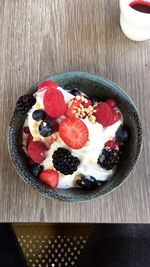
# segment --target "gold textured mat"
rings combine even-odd
[[[66,266],[70,267],[75,266],[77,260],[80,254],[86,243],[88,237],[92,229],[93,224],[49,224],[45,223],[37,224],[38,223],[28,224],[21,223],[19,224],[13,224],[13,228],[15,232],[22,249],[27,261],[28,267],[66,267]]]

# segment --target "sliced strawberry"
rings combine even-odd
[[[35,162],[38,163],[42,163],[45,158],[46,158],[45,153],[47,151],[47,147],[41,142],[37,141],[33,142],[35,141],[31,141],[28,146],[27,148],[29,157]]]
[[[118,142],[116,141],[111,140],[107,141],[104,145],[104,147],[108,147],[114,149],[115,151],[119,151],[120,146]]]
[[[53,89],[57,89],[58,85],[56,82],[49,80],[47,80],[43,82],[38,86],[38,90],[39,92],[44,90]]]
[[[117,101],[115,99],[111,98],[108,99],[104,102],[106,103],[112,108],[116,107],[117,105]]]
[[[52,188],[55,189],[57,186],[59,182],[59,174],[56,170],[50,169],[51,170],[46,170],[41,172],[40,176],[40,180],[44,183],[48,185]]]
[[[116,122],[121,119],[121,114],[119,112],[115,112],[114,110],[113,115],[113,123],[117,123]]]
[[[83,109],[90,107],[88,106],[92,106],[92,104],[91,100],[88,99],[83,96],[79,96],[79,95],[74,98],[67,104],[67,108],[66,113],[65,112],[66,117],[71,118],[82,118],[86,116],[87,114],[86,115],[86,110]]]
[[[44,99],[43,101],[45,110],[48,115],[52,118],[58,118],[65,114],[66,109],[66,105],[63,94],[58,90],[56,89],[54,90],[47,90],[44,95]]]
[[[102,124],[104,126],[102,127],[107,127],[113,124],[114,116],[113,112],[109,105],[103,102],[98,104],[94,107],[95,113],[96,121]]]
[[[89,135],[87,126],[84,123],[84,122],[77,118],[65,118],[60,125],[59,130],[59,134],[63,141],[70,147],[74,149],[79,149],[83,147],[86,143],[88,140],[88,135]]]

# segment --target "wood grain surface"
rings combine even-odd
[[[142,42],[135,42],[131,41],[124,36],[119,25],[119,4],[117,0],[0,0],[0,7],[0,122],[0,154],[0,221],[25,222],[39,221],[44,222],[130,222],[150,222],[150,166],[149,162],[150,158],[150,142],[149,142],[150,130],[150,41]],[[85,203],[77,204],[62,202],[55,200],[46,199],[19,178],[11,162],[7,149],[7,127],[18,97],[26,91],[32,84],[45,76],[65,71],[85,71],[106,77],[114,81],[124,88],[127,93],[131,96],[138,108],[142,119],[144,146],[139,160],[134,170],[127,181],[117,190],[106,197]]]

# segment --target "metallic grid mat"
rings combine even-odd
[[[80,232],[80,227],[78,228],[78,235],[76,230],[74,234],[68,232],[60,234],[57,233],[56,228],[53,235],[52,231],[46,234],[46,229],[43,231],[38,231],[35,229],[28,231],[27,230],[23,232],[21,231],[17,232],[17,237],[27,261],[27,265],[30,267],[66,267],[66,266],[70,267],[75,266],[78,258],[80,254],[86,243],[88,237],[87,233]]]

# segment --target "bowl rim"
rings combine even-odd
[[[72,78],[79,78],[92,80],[106,87],[108,87],[112,89],[117,94],[124,99],[126,99],[128,103],[129,101],[131,105],[134,109],[135,109],[139,124],[138,133],[139,146],[138,146],[135,160],[134,164],[122,179],[122,180],[117,183],[114,184],[113,187],[109,188],[110,189],[100,193],[99,194],[99,189],[97,192],[94,196],[89,194],[88,197],[85,195],[87,199],[83,199],[79,200],[73,198],[75,197],[64,197],[59,191],[58,195],[54,194],[53,190],[52,188],[50,192],[48,189],[48,193],[44,192],[41,192],[41,189],[36,185],[38,184],[33,184],[29,182],[29,179],[27,179],[22,175],[22,171],[20,169],[16,164],[14,157],[13,157],[11,148],[10,143],[10,135],[11,125],[16,115],[15,110],[14,111],[12,116],[11,117],[8,128],[7,141],[7,145],[9,154],[15,168],[17,172],[24,182],[29,185],[34,189],[39,192],[42,196],[51,199],[55,199],[60,200],[66,202],[72,202],[77,203],[90,201],[95,199],[104,197],[113,192],[123,184],[129,177],[131,173],[134,169],[137,163],[141,153],[143,144],[141,119],[138,111],[137,108],[132,99],[121,87],[112,81],[102,76],[97,75],[86,72],[76,71],[72,71],[74,72],[65,72],[57,73],[53,75],[48,76],[50,75],[44,77],[37,82],[32,85],[26,92],[27,93],[31,91],[31,90],[34,91],[41,82],[48,80],[52,80],[56,81],[62,77],[63,75],[63,79],[67,78],[71,79]],[[61,190],[69,190],[67,189],[58,189]]]

